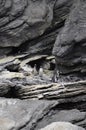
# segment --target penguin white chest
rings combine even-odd
[[[39,71],[39,76],[43,76],[43,68],[40,68]]]

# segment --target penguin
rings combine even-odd
[[[39,70],[39,76],[42,77],[43,77],[43,70],[42,65]]]

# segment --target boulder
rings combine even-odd
[[[65,24],[63,28],[58,35],[54,46],[53,53],[56,57],[56,69],[58,70],[60,74],[65,75],[71,74],[70,80],[71,79],[75,80],[79,80],[79,78],[77,79],[76,78],[74,79],[72,75],[77,75],[74,77],[77,77],[83,78],[83,74],[85,77],[86,68],[85,63],[86,65],[86,43],[85,45],[86,39],[86,16],[86,1],[76,0],[75,0],[72,7],[68,17],[67,18],[65,22]]]
[[[49,110],[51,108],[56,104],[57,104],[56,101],[50,101],[52,102],[48,101],[24,101],[16,99],[10,99],[0,98],[0,130],[12,130],[12,129],[17,130],[21,129],[24,130],[31,130],[32,128],[35,129],[35,125],[36,125],[38,120],[42,118],[43,118],[43,117]]]
[[[56,122],[52,123],[44,128],[39,130],[70,130],[68,129],[75,130],[84,130],[86,129],[70,124],[72,123],[62,122]]]
[[[58,110],[58,108],[59,102],[54,100],[53,101],[37,100],[26,100],[12,99],[0,98],[0,129],[3,130],[12,130],[10,129],[19,130],[17,129],[26,130],[45,130],[54,130],[52,129],[59,130],[78,130],[84,130],[86,129],[67,123],[70,122],[72,122],[72,118],[74,121],[74,123],[81,122],[85,119],[85,112],[81,112],[78,110],[73,109],[75,110],[63,111],[65,112]],[[68,122],[67,122],[62,122],[62,118],[63,116],[64,120],[65,121],[65,119],[64,117],[65,115]],[[60,122],[58,122],[53,118],[57,116],[59,120],[60,117]],[[46,124],[42,121],[45,120]],[[76,113],[74,118],[74,113]],[[70,117],[67,116],[69,114]],[[46,127],[44,126],[49,125]],[[50,121],[51,118],[51,123]],[[55,122],[57,123],[52,123]],[[85,121],[84,123],[86,124]],[[72,115],[73,113],[73,117]],[[44,127],[46,128],[43,128]]]

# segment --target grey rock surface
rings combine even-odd
[[[70,127],[74,126],[69,123],[68,124],[66,123],[67,121],[72,122],[73,119],[75,122],[79,122],[85,119],[86,112],[80,112],[79,110],[75,110],[77,109],[67,111],[67,110],[63,111],[59,111],[58,108],[58,106],[57,109],[56,114],[54,111],[57,105],[59,105],[58,101],[52,100],[54,101],[49,101],[41,100],[43,101],[35,100],[26,100],[10,99],[0,98],[0,129],[3,130],[12,130],[10,129],[19,130],[37,130],[44,127],[49,124],[56,121],[58,122],[58,118],[59,119],[61,123],[60,124],[60,125],[65,127],[62,128],[72,128]],[[55,120],[53,120],[52,116],[57,116],[57,119]],[[63,123],[61,121],[63,121],[62,116],[66,122],[65,121],[64,126]],[[70,116],[70,120],[69,117],[67,115],[69,114]],[[49,121],[51,117],[51,121],[48,122],[48,119]],[[42,121],[45,120],[46,124]],[[65,114],[66,118],[65,120],[64,116]],[[40,125],[40,122],[42,122],[42,125]],[[75,126],[75,128],[80,128],[76,126]],[[82,127],[80,130],[84,130]],[[80,118],[79,117],[77,121],[77,119],[78,115]],[[58,124],[57,127],[58,128],[59,123],[56,124]],[[77,130],[79,129],[75,129],[73,130]],[[47,115],[47,119],[46,117]]]
[[[54,46],[53,53],[56,57],[56,60],[57,68],[61,74],[76,74],[76,76],[75,77],[85,78],[85,74],[83,77],[83,75],[86,71],[85,63],[86,59],[85,60],[86,54],[86,48],[85,44],[86,40],[86,34],[85,36],[86,30],[86,16],[85,18],[86,12],[86,1],[76,0],[74,2],[68,17],[67,18],[65,22],[65,24],[63,28],[58,35]],[[77,80],[76,78],[74,79]],[[72,79],[72,76],[71,77]]]
[[[54,12],[53,16],[54,14],[53,21],[56,26],[62,23],[66,20],[71,9],[72,3],[73,5],[73,0],[69,1],[70,0],[56,0],[55,4],[54,5]]]
[[[16,46],[14,47],[18,46],[23,43],[27,40],[32,39],[39,36],[43,34],[46,29],[50,26],[53,18],[53,5],[52,1],[47,1],[41,0],[43,1],[37,0],[38,1],[28,0],[11,0],[5,0],[7,1],[2,0],[2,3],[0,5],[1,7],[0,12],[0,38],[1,40],[0,45],[1,47]]]
[[[59,122],[55,122],[51,124],[42,129],[39,130],[70,130],[68,129],[75,130],[86,130],[80,127],[77,127],[77,126],[70,124],[72,123]]]
[[[22,130],[24,129],[25,130],[28,125],[28,130],[35,129],[34,126],[35,128],[35,126],[39,119],[40,120],[45,115],[46,115],[49,110],[50,109],[56,105],[57,104],[59,104],[55,101],[51,101],[53,102],[47,101],[23,101],[15,99],[6,99],[0,98],[0,129],[3,130],[12,130],[10,129],[18,130],[22,129]]]
[[[9,54],[9,53],[13,54],[14,52],[17,53],[21,53],[26,52],[30,55],[41,54],[51,54],[52,52],[52,50],[55,40],[60,28],[64,25],[64,21],[65,21],[70,11],[70,7],[72,6],[73,1],[70,2],[69,0],[62,1],[58,0],[59,1],[53,0],[39,0],[35,1],[31,0],[5,0],[7,1],[2,0],[0,4],[0,51],[0,56],[3,55]]]
[[[60,126],[64,129],[82,130],[86,129],[86,73],[86,11],[86,0],[0,0],[0,97],[4,97],[0,99],[0,130],[38,130],[44,128],[50,129],[53,122],[60,122]],[[35,64],[36,65],[35,69],[37,73],[35,76],[34,69]],[[42,77],[40,74],[40,68],[42,68]],[[52,48],[54,56],[56,57],[52,56]],[[63,127],[62,122],[65,122]],[[60,130],[59,126],[56,127]],[[52,124],[49,126],[46,125]]]

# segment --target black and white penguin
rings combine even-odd
[[[33,70],[33,75],[36,76],[38,74],[37,69],[37,65],[35,63]]]
[[[42,77],[43,77],[43,70],[42,65],[39,70],[39,76]]]

